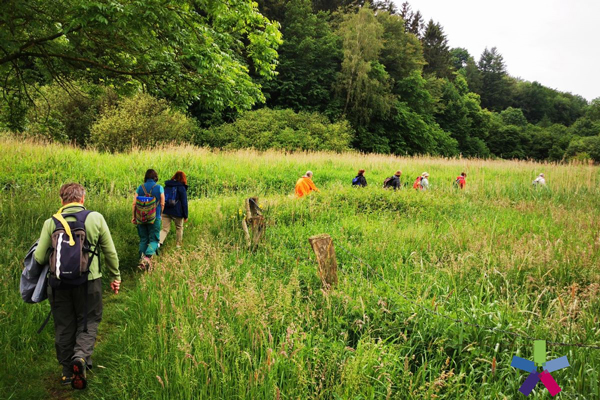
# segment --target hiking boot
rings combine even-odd
[[[61,385],[67,386],[65,385],[71,385],[72,380],[72,376],[63,375],[60,381]]]
[[[71,385],[74,389],[82,390],[87,387],[86,372],[87,367],[86,364],[85,359],[81,358],[74,358],[71,362],[71,366],[73,374],[72,378]]]

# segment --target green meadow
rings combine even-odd
[[[0,139],[0,372],[1,399],[510,399],[522,396],[518,391],[527,374],[510,366],[513,355],[532,359],[533,337],[553,342],[600,346],[600,168],[589,165],[559,165],[528,162],[326,153],[221,152],[191,147],[171,147],[114,155],[56,145]],[[38,236],[43,222],[59,208],[58,188],[70,180],[82,183],[88,191],[86,206],[105,215],[119,253],[123,276],[122,291],[113,296],[105,279],[105,307],[87,390],[76,393],[59,385],[60,369],[55,359],[52,322],[41,334],[35,333],[49,310],[49,304],[24,304],[17,288],[25,253]],[[132,194],[148,168],[156,169],[162,182],[180,169],[188,173],[190,214],[181,251],[174,246],[174,228],[150,273],[137,270],[137,233],[130,221]],[[600,399],[600,350],[548,344],[548,360],[566,355],[572,366],[552,374],[563,391],[556,398]],[[322,233],[331,234],[337,255],[339,284],[329,291],[323,290],[308,237]],[[244,198],[257,195],[268,224],[264,239],[255,251],[248,251],[241,226]],[[314,171],[314,182],[322,191],[299,200],[292,196],[295,180],[309,169]],[[381,182],[400,168],[405,189],[395,192],[381,189]],[[430,174],[431,191],[417,192],[411,188],[413,180],[425,170]],[[349,184],[358,169],[365,168],[369,187],[355,190]],[[466,189],[459,191],[452,186],[453,179],[463,171],[468,172]],[[541,171],[546,174],[547,187],[535,189],[530,183]],[[530,399],[550,399],[549,393],[539,384]],[[467,322],[461,324],[424,309]]]

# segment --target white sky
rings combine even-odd
[[[485,47],[496,47],[503,56],[509,74],[530,81],[536,81],[548,87],[580,95],[589,100],[600,97],[600,0],[507,0],[501,1],[479,0],[408,0],[414,12],[420,10],[426,23],[431,19],[442,24],[451,47],[465,47],[477,61]],[[403,0],[394,0],[399,9]]]

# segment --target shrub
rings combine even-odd
[[[43,137],[57,142],[75,144],[83,148],[88,144],[90,137],[90,128],[104,108],[116,103],[118,96],[110,87],[101,86],[78,82],[73,82],[66,88],[56,84],[40,87],[34,100],[34,106],[28,110],[27,116],[30,123],[26,133],[31,136]]]
[[[323,150],[342,151],[349,150],[352,137],[352,130],[347,121],[332,123],[322,114],[304,112],[296,113],[292,110],[274,110],[265,108],[254,111],[250,111],[243,114],[234,122],[203,130],[196,137],[196,144],[228,149],[253,148],[260,150],[273,149],[290,150]]]
[[[134,147],[149,148],[161,143],[181,142],[192,137],[196,129],[195,121],[179,111],[171,109],[167,101],[158,99],[142,92],[131,97],[125,98],[114,107],[107,109],[97,121],[91,127],[91,140],[99,149],[114,152],[129,151]]]
[[[577,137],[573,138],[567,149],[565,153],[565,157],[570,160],[579,160],[581,161],[587,158],[591,158],[596,163],[600,162],[600,136],[593,136],[589,137],[585,137],[581,138]]]

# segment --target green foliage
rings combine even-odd
[[[226,124],[201,131],[196,138],[196,144],[228,149],[251,148],[260,150],[275,149],[294,151],[322,150],[341,151],[349,150],[350,143],[352,139],[352,130],[346,121],[332,123],[325,117],[317,113],[300,112],[296,113],[292,110],[274,110],[263,108],[258,110],[246,112],[233,123]]]
[[[117,0],[111,1],[66,0],[62,1],[25,0],[8,0],[3,2],[0,18],[0,41],[3,51],[0,61],[0,73],[5,81],[2,89],[23,99],[27,98],[29,84],[80,78],[107,79],[118,85],[126,85],[133,80],[137,80],[154,93],[185,103],[200,99],[212,109],[220,110],[226,107],[245,109],[264,99],[259,86],[250,75],[272,76],[276,65],[276,49],[280,42],[278,27],[259,13],[254,2],[247,0],[229,0],[213,2],[180,1],[175,3],[158,0],[134,1]]]
[[[415,35],[411,33],[405,32],[405,22],[401,17],[385,12],[378,12],[376,16],[378,22],[382,25],[384,30],[382,38],[383,44],[379,59],[392,79],[397,82],[409,76],[415,71],[421,71],[423,67],[426,63],[423,54],[423,49],[421,43]]]
[[[448,133],[443,131],[436,123],[427,123],[420,115],[416,113],[404,102],[399,102],[396,106],[394,114],[394,122],[398,128],[398,133],[406,145],[406,149],[392,148],[393,152],[399,154],[432,154],[448,156],[453,156],[458,154],[458,143]]]
[[[45,86],[40,88],[34,100],[34,105],[28,110],[28,119],[30,123],[28,127],[28,134],[36,137],[40,137],[64,143],[71,143],[83,147],[89,143],[91,126],[103,111],[115,105],[118,100],[118,96],[112,88],[104,86],[73,82],[64,87],[57,84]]]
[[[339,38],[332,32],[325,13],[312,13],[310,0],[292,0],[282,5],[283,18],[281,22],[284,41],[279,50],[279,63],[277,69],[278,75],[273,79],[264,83],[264,91],[267,97],[267,105],[279,108],[291,108],[296,111],[318,111],[330,115],[339,114],[334,102],[331,102],[332,84],[335,80],[340,67],[342,56]]]
[[[526,132],[524,128],[516,125],[504,125],[500,117],[496,117],[492,122],[489,136],[487,143],[489,148],[492,153],[502,158],[511,159],[522,159],[526,158],[531,138]]]
[[[481,96],[482,107],[495,111],[502,111],[509,103],[510,85],[503,58],[497,50],[495,46],[489,50],[486,47],[480,58],[478,65],[481,77],[481,92],[478,92]]]
[[[425,30],[422,40],[424,57],[427,64],[423,70],[425,74],[433,74],[441,78],[452,78],[452,61],[447,39],[442,27],[439,23],[434,23],[433,20],[430,20]]]
[[[600,121],[600,97],[593,100],[592,101],[586,111],[586,117],[587,117],[591,120],[596,122]]]
[[[472,57],[466,48],[452,48],[450,51],[451,61],[453,69],[456,71],[466,68],[467,64]]]
[[[196,129],[195,122],[179,111],[173,110],[166,101],[157,99],[147,94],[141,93],[134,96],[125,98],[116,105],[106,110],[90,128],[90,135],[91,143],[101,150],[116,152],[130,151],[134,148],[152,148],[159,144],[179,143],[192,138]]]
[[[507,108],[500,113],[500,117],[505,125],[512,125],[520,127],[526,127],[528,122],[523,113],[521,109],[517,109],[510,107]]]
[[[590,137],[577,137],[572,140],[569,145],[565,153],[565,157],[569,159],[575,159],[584,160],[587,156],[591,159],[596,162],[600,162],[600,136],[594,136]]]
[[[570,128],[569,130],[572,135],[580,136],[584,137],[589,136],[595,136],[600,135],[600,122],[595,122],[586,117],[582,117],[575,122]]]
[[[365,125],[374,117],[386,117],[390,109],[390,102],[393,98],[389,90],[389,75],[378,61],[379,55],[383,47],[383,39],[384,28],[377,20],[373,11],[367,7],[363,7],[355,14],[347,14],[336,33],[342,38],[343,48],[343,59],[337,85],[339,91],[344,102],[343,115],[353,122],[355,126]]]

